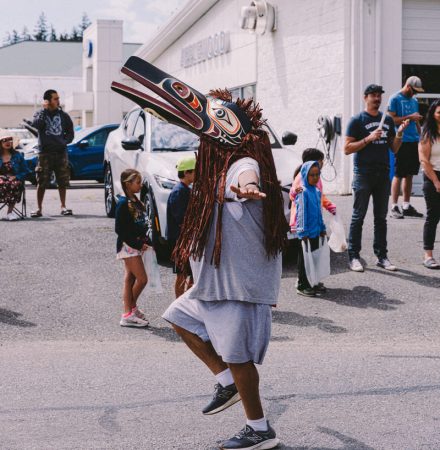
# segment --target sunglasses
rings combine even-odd
[[[13,138],[11,137],[6,137],[8,138],[4,138],[0,140],[0,142],[4,143],[8,142],[12,142],[13,140]]]

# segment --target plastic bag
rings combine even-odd
[[[146,273],[148,278],[148,282],[144,292],[149,293],[159,294],[163,292],[162,287],[160,275],[159,265],[158,265],[155,251],[153,247],[148,247],[148,249],[144,252],[142,256],[145,268]]]
[[[333,252],[339,253],[343,252],[347,250],[347,244],[344,226],[340,216],[336,214],[330,216],[329,224],[329,228],[331,233],[328,241],[328,245]]]
[[[330,251],[326,237],[319,237],[319,246],[315,251],[311,251],[310,241],[302,241],[302,245],[306,275],[309,282],[312,287],[317,285],[323,279],[330,275]]]

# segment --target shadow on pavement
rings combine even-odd
[[[175,331],[170,327],[157,327],[149,326],[146,331],[150,331],[154,336],[157,336],[164,339],[169,342],[182,342],[181,340]]]
[[[0,323],[3,323],[9,325],[21,327],[33,327],[37,326],[36,324],[31,322],[20,319],[18,318],[23,314],[1,308],[0,309]]]
[[[273,322],[280,324],[297,326],[302,327],[306,327],[315,326],[322,331],[329,333],[346,333],[348,330],[342,327],[335,325],[332,320],[319,317],[315,316],[303,316],[297,313],[288,311],[283,311],[277,310],[272,312]]]
[[[422,275],[416,272],[411,271],[406,269],[398,269],[396,272],[386,271],[382,269],[370,268],[367,267],[366,270],[375,273],[399,278],[409,282],[414,282],[424,286],[436,287],[440,287],[440,277],[434,271],[433,276]]]
[[[398,305],[405,304],[402,301],[394,299],[388,299],[383,293],[366,286],[356,286],[351,289],[345,289],[341,288],[329,289],[324,295],[317,297],[321,300],[330,301],[341,305],[362,308],[372,308],[385,311],[396,310]]]

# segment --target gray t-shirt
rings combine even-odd
[[[241,200],[226,202],[223,209],[222,226],[222,247],[220,264],[217,269],[211,262],[215,238],[215,231],[218,211],[216,206],[214,211],[212,223],[205,251],[205,257],[200,261],[190,261],[194,277],[194,286],[183,295],[187,297],[205,301],[218,301],[227,300],[274,305],[277,303],[281,277],[282,263],[280,254],[275,258],[268,258],[264,243],[263,214],[263,203],[259,200]],[[259,174],[258,162],[250,158],[243,158],[232,165],[228,172],[226,187],[226,196],[232,199],[236,196],[229,190],[230,184],[238,186],[238,176],[245,171],[253,169]]]

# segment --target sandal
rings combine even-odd
[[[73,213],[71,209],[63,208],[62,207],[60,215],[61,214],[63,216],[69,216],[73,215]]]
[[[423,262],[423,264],[426,268],[433,269],[440,269],[440,264],[432,257],[427,259]]]
[[[42,217],[42,213],[41,210],[37,209],[37,210],[31,212],[30,216],[33,218],[37,218]]]

